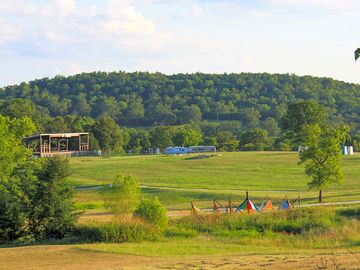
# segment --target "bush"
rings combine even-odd
[[[125,214],[131,214],[138,204],[140,197],[140,187],[138,179],[132,176],[127,176],[117,175],[114,179],[112,186],[104,188],[103,197],[104,204],[105,208],[109,210],[116,216],[120,216]]]
[[[135,242],[145,240],[153,240],[158,236],[154,232],[152,226],[143,222],[143,221],[137,219],[129,220],[124,220],[116,219],[110,222],[101,224],[97,223],[88,224],[84,225],[80,225],[75,229],[73,231],[73,236],[78,238],[79,241],[92,242],[120,243],[125,242]]]
[[[134,216],[138,217],[144,220],[152,225],[156,229],[159,231],[163,231],[165,230],[167,226],[167,222],[166,209],[163,204],[159,201],[157,197],[153,198],[145,199],[143,199],[137,208],[134,213]]]

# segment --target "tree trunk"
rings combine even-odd
[[[322,191],[320,188],[319,193],[319,195],[318,200],[319,198],[319,203],[322,203]]]

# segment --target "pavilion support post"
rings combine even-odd
[[[42,136],[40,134],[39,138],[40,148],[39,146],[40,150],[40,158],[42,156],[43,148]]]

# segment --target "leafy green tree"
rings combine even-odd
[[[34,131],[34,126],[29,118],[11,119],[0,115],[0,242],[4,242],[51,238],[61,238],[66,235],[74,224],[76,218],[73,213],[72,188],[66,178],[69,172],[68,161],[60,158],[51,158],[39,160],[35,160],[32,156],[31,151],[25,148],[21,140],[25,136],[29,135]]]
[[[173,145],[173,137],[175,133],[175,131],[173,127],[163,127],[159,126],[154,128],[150,131],[150,140],[152,147],[158,147],[163,150],[165,148]]]
[[[129,134],[130,139],[126,146],[125,145],[126,150],[129,150],[139,152],[142,150],[146,150],[150,148],[151,146],[150,140],[149,133],[147,130],[137,129],[126,129]]]
[[[0,115],[0,242],[8,242],[19,239],[26,238],[29,234],[27,226],[28,222],[28,209],[32,206],[31,198],[31,194],[35,188],[36,179],[33,172],[35,165],[35,161],[31,159],[31,152],[27,150],[21,142],[21,138],[32,133],[35,128],[31,120],[27,118],[13,119]]]
[[[295,146],[302,145],[304,144],[303,129],[308,125],[312,125],[317,124],[321,125],[326,123],[327,115],[328,117],[325,107],[322,106],[313,101],[306,101],[297,103],[290,104],[285,115],[282,120],[283,127],[285,130],[289,139],[291,139]]]
[[[249,150],[264,150],[265,145],[267,144],[268,139],[268,135],[267,131],[259,128],[254,128],[256,129],[252,130],[246,132],[241,135],[241,141],[242,149]]]
[[[142,200],[136,209],[134,213],[134,216],[141,218],[146,221],[152,225],[159,231],[163,231],[166,229],[168,221],[167,218],[166,210],[165,206],[161,203],[157,197],[153,198],[146,198]]]
[[[176,132],[173,138],[173,141],[175,145],[180,146],[194,146],[199,145],[202,141],[202,136],[201,132],[198,131],[193,129],[188,129],[184,128]]]
[[[105,208],[110,210],[114,215],[115,217],[119,217],[122,215],[126,215],[131,214],[139,203],[140,197],[140,186],[138,181],[136,177],[131,176],[127,176],[117,175],[114,179],[112,186],[106,189],[103,196]]]
[[[359,152],[360,150],[360,134],[355,134],[357,135],[352,136],[352,143],[355,149],[355,150]]]
[[[238,148],[239,144],[239,141],[238,141],[233,133],[228,131],[221,131],[223,132],[218,132],[216,135],[216,137],[220,150],[229,151],[234,151]]]
[[[37,177],[36,188],[34,195],[31,199],[33,206],[29,214],[29,229],[32,231],[36,238],[63,238],[74,226],[77,216],[74,212],[75,209],[73,199],[74,190],[67,178],[70,174],[70,168],[68,160],[62,157],[53,157],[40,160],[40,167],[35,174]]]
[[[81,93],[77,96],[76,101],[73,107],[73,112],[76,114],[83,116],[89,116],[91,111],[91,107],[88,102],[84,93]]]
[[[92,131],[100,146],[101,150],[102,150],[108,153],[119,153],[123,152],[124,135],[120,128],[117,124],[111,117],[105,114],[98,117]]]
[[[182,110],[181,117],[182,123],[186,124],[199,122],[201,120],[202,116],[202,114],[200,108],[196,105],[192,105],[184,107],[183,112]]]
[[[175,114],[172,111],[170,107],[162,104],[156,104],[153,110],[151,110],[150,119],[151,119],[156,123],[163,125],[173,124],[175,123],[177,118]]]
[[[259,111],[254,108],[245,108],[243,111],[243,124],[249,128],[254,128],[258,126],[260,118],[261,115]]]
[[[270,117],[269,117],[267,118],[266,118],[262,125],[263,129],[265,129],[270,137],[276,137],[281,133],[281,129],[279,128],[278,123],[274,118]]]
[[[11,118],[22,118],[24,117],[31,118],[34,123],[36,124],[36,128],[39,132],[43,132],[45,128],[47,122],[50,118],[48,110],[36,105],[30,100],[22,99],[18,98],[11,100],[7,100],[0,104],[0,114],[7,116]]]
[[[138,101],[133,102],[129,104],[127,113],[127,117],[129,120],[138,119],[144,117],[144,108],[142,103],[139,99]]]
[[[210,146],[218,146],[217,138],[216,137],[208,136],[209,137],[204,137],[203,141],[203,145]]]
[[[300,164],[305,164],[305,173],[313,179],[308,184],[310,189],[315,189],[319,190],[319,202],[322,202],[322,193],[323,189],[334,183],[342,183],[344,176],[340,166],[341,160],[341,147],[346,139],[349,129],[348,127],[337,128],[335,127],[321,126],[317,123],[312,125],[306,125],[303,130],[304,145],[307,147],[299,154]]]

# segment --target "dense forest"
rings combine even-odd
[[[155,139],[161,129],[171,137],[165,144],[184,144],[190,130],[192,131],[193,143],[212,143],[223,149],[238,149],[264,149],[268,143],[254,148],[254,137],[258,142],[270,140],[272,148],[279,149],[279,143],[285,143],[282,138],[282,120],[289,105],[306,100],[311,100],[326,107],[330,123],[350,125],[351,135],[357,137],[360,131],[360,85],[347,83],[327,78],[321,78],[283,74],[254,74],[250,73],[232,74],[186,74],[166,75],[159,73],[93,72],[66,77],[58,76],[51,79],[47,78],[5,87],[0,90],[0,114],[12,117],[28,116],[35,122],[38,132],[78,131],[91,130],[94,144],[108,151],[112,149],[140,150],[155,146],[165,147],[164,138]],[[119,145],[106,146],[109,142],[102,142],[109,132],[114,133]]]

